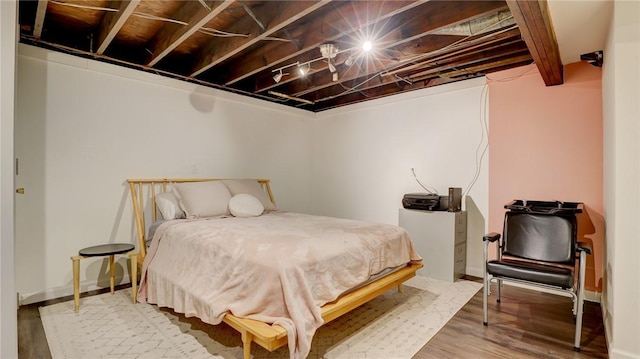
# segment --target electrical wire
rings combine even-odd
[[[476,149],[476,170],[472,179],[467,188],[463,193],[462,198],[468,195],[471,189],[478,179],[481,171],[482,161],[488,149],[488,127],[486,115],[486,110],[488,90],[488,84],[485,84],[482,90],[480,103],[481,107],[480,110],[481,132],[481,138],[477,148]],[[496,80],[486,77],[488,83],[493,82],[505,82],[517,79],[533,71],[529,67],[518,74],[508,78]],[[487,139],[481,154],[478,158],[478,154],[484,141],[485,133],[487,134]]]
[[[500,82],[508,82],[519,78],[529,73],[533,72],[537,69],[535,68],[526,68],[520,73],[516,75],[507,78],[499,79],[493,79],[488,76],[485,75],[486,80],[487,78],[487,83]],[[535,62],[536,61],[532,61],[530,65],[534,64]]]
[[[415,172],[415,168],[411,168],[412,173],[414,177],[418,184],[430,194],[433,194],[438,195],[438,194],[437,190],[431,187],[424,185],[418,178]]]
[[[478,179],[481,172],[482,166],[482,161],[488,149],[488,126],[486,114],[486,107],[488,90],[488,86],[486,83],[483,87],[480,98],[480,115],[481,133],[481,137],[475,152],[476,166],[475,172],[473,177],[466,189],[462,195],[463,198],[468,195],[471,189],[474,185]],[[484,142],[484,147],[479,155],[480,150],[482,146]],[[486,144],[485,141],[485,133],[486,135]]]
[[[112,12],[118,12],[119,10],[114,8],[93,6],[81,4],[70,3],[57,0],[49,0],[49,2],[58,5],[92,10]],[[131,16],[143,18],[149,20],[169,22],[185,26],[189,25],[189,23],[179,20],[152,15],[139,12],[132,12]],[[231,33],[211,28],[202,28],[197,31],[211,36],[220,37],[249,37],[248,34]]]
[[[107,11],[116,12],[120,11],[118,9],[103,7],[93,6],[80,4],[70,3],[54,0],[49,0],[49,3],[51,3],[59,5],[85,9],[103,11]]]
[[[476,170],[472,179],[466,189],[463,193],[462,198],[468,195],[471,189],[477,181],[481,172],[482,166],[482,161],[488,149],[489,144],[488,139],[488,123],[486,114],[487,108],[486,110],[488,95],[488,84],[485,84],[482,90],[480,104],[481,138],[476,149]],[[505,82],[517,79],[533,71],[532,68],[528,68],[518,74],[508,78],[496,80],[487,77],[487,83],[494,82]],[[483,143],[485,140],[485,133],[487,137],[482,152],[478,155]]]

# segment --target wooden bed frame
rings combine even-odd
[[[322,315],[325,324],[335,319],[395,287],[400,291],[402,283],[416,275],[416,271],[423,267],[422,263],[410,263],[405,267],[378,279],[327,304],[322,307]],[[165,192],[168,184],[173,183],[212,181],[221,179],[211,178],[188,179],[184,178],[162,178],[160,179],[128,179],[133,206],[138,238],[138,265],[142,265],[146,252],[146,243],[145,208],[150,208],[152,222],[157,219],[157,211],[155,201],[155,194]],[[287,331],[281,326],[244,318],[240,318],[227,313],[222,320],[240,333],[243,343],[243,353],[244,359],[250,359],[251,342],[255,342],[267,350],[272,351],[288,344]],[[270,186],[270,179],[256,179],[260,184],[275,205],[275,201]]]

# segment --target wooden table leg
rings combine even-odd
[[[139,255],[135,252],[131,254],[130,253],[131,265],[131,269],[130,273],[132,286],[132,293],[133,303],[136,304],[137,302],[137,255]]]
[[[74,309],[76,313],[79,311],[79,274],[80,265],[79,267],[81,257],[79,256],[73,256],[72,258],[71,256],[73,270],[73,274],[74,296]]]
[[[114,294],[115,279],[114,277],[115,273],[114,262],[114,255],[110,255],[109,258],[110,278],[110,286],[111,294]]]

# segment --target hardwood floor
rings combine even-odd
[[[482,289],[412,358],[416,359],[437,358],[596,358],[607,358],[608,355],[600,307],[597,303],[585,302],[582,336],[581,352],[573,352],[574,323],[571,313],[572,302],[570,298],[509,286],[503,286],[501,303],[496,303],[494,294],[489,299],[489,325],[485,327],[482,323]],[[56,300],[23,306],[18,309],[18,345],[19,359],[49,359],[51,356],[39,315],[38,307],[66,300],[72,300],[72,296]],[[101,290],[83,294],[83,296],[99,294],[109,290]],[[126,288],[126,284],[117,289]]]
[[[502,287],[501,302],[497,304],[494,290],[488,301],[488,326],[482,326],[482,288],[412,359],[442,358],[608,358],[604,327],[599,303],[585,302],[584,309],[581,345],[580,353],[573,351],[575,327],[573,319],[571,298],[506,285]]]

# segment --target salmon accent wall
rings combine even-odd
[[[594,250],[587,260],[586,291],[602,292],[602,269],[604,245],[603,188],[603,114],[601,69],[581,62],[564,66],[565,81],[563,85],[546,87],[535,65],[530,65],[486,75],[489,92],[489,230],[501,233],[504,214],[504,204],[514,199],[541,200],[554,200],[584,203],[586,211],[578,217],[579,229],[579,240],[590,244]]]

